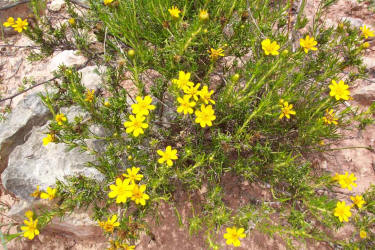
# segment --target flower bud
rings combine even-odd
[[[131,58],[135,56],[135,50],[131,49],[127,51],[129,52],[127,53],[130,58],[131,56]]]
[[[370,44],[368,42],[364,42],[362,45],[363,48],[366,49],[370,47]]]
[[[233,82],[237,82],[239,80],[240,76],[237,72],[236,74],[234,74],[231,78],[231,79]]]
[[[69,21],[70,25],[75,25],[75,19],[73,18],[71,18],[67,21]]]
[[[207,11],[205,10],[201,10],[199,14],[199,20],[203,22],[207,22],[205,21],[209,20],[209,15]]]

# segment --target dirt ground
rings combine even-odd
[[[39,82],[51,78],[51,73],[46,70],[49,62],[48,58],[39,62],[29,63],[26,58],[32,45],[26,38],[16,34],[8,39],[8,44],[13,44],[19,47],[6,47],[4,42],[0,40],[0,77],[1,81],[0,88],[3,97],[16,93],[22,82],[22,78],[33,76],[33,80]],[[366,149],[343,149],[316,156],[314,160],[315,167],[320,170],[342,173],[346,171],[356,174],[358,187],[349,192],[337,195],[341,199],[348,199],[348,195],[359,194],[368,188],[371,184],[375,184],[375,153]],[[160,208],[161,214],[158,224],[154,220],[150,220],[150,226],[154,236],[143,235],[137,245],[136,249],[173,249],[205,249],[205,236],[200,234],[190,236],[186,227],[180,226],[174,208],[169,205],[165,204]],[[44,231],[33,240],[12,241],[7,248],[11,250],[27,250],[31,249],[46,250],[54,249],[58,250],[69,249],[75,250],[92,249],[105,249],[109,246],[102,238],[86,240],[76,239],[68,235],[63,235],[49,231]],[[375,13],[368,9],[370,1],[359,3],[355,0],[339,0],[328,12],[325,18],[326,23],[335,25],[343,19],[348,17],[353,18],[353,22],[362,23],[375,28]],[[241,185],[234,185],[233,177],[226,175],[223,180],[226,193],[225,202],[234,206],[251,199],[267,199],[267,192],[261,188],[247,183],[241,183]],[[346,148],[356,146],[375,147],[375,126],[371,125],[364,130],[345,131],[343,139],[331,146],[333,148]],[[269,250],[286,249],[284,242],[279,238],[271,238],[253,229],[248,236],[241,241],[241,247],[236,249],[262,249]],[[10,232],[16,232],[16,221],[6,216],[6,212],[17,200],[11,195],[6,193],[1,187],[0,206],[0,225],[8,224]],[[182,221],[185,222],[191,213],[191,207],[195,204],[199,204],[199,194],[192,196],[182,193],[177,193],[175,198],[179,212],[182,216]],[[365,59],[371,78],[375,81],[375,39],[369,41],[371,46],[367,51]],[[306,13],[310,18],[318,7],[319,0],[307,1]],[[322,243],[310,243],[305,246],[301,246],[301,249],[333,249],[332,247]],[[367,81],[357,81],[350,90],[354,91],[374,83]],[[351,234],[351,227],[343,227],[337,234],[339,238]],[[355,101],[349,101],[350,105],[358,105],[363,109],[368,107]],[[225,247],[222,231],[218,239],[218,243]],[[22,95],[7,104],[13,106],[24,96]],[[37,88],[32,91],[37,91],[41,88]],[[231,249],[229,246],[222,249]],[[5,233],[7,228],[3,227]],[[4,105],[0,108],[4,109]]]

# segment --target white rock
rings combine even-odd
[[[48,66],[48,71],[53,71],[58,70],[59,65],[64,65],[69,67],[71,66],[80,65],[86,62],[86,58],[82,55],[78,55],[78,51],[69,50],[65,50],[65,51],[57,53],[54,53],[53,57],[50,61],[50,63]]]
[[[375,69],[375,55],[368,55],[363,58],[363,62],[366,67],[366,68],[371,69]]]
[[[106,67],[88,66],[78,71],[83,74],[82,75],[81,83],[88,89],[91,89],[98,90],[99,87],[101,82],[102,82],[101,74],[102,74],[106,71]]]
[[[50,10],[56,12],[61,10],[64,5],[65,7],[65,1],[63,0],[54,0],[50,3],[49,8]]]

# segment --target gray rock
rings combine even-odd
[[[362,20],[358,18],[348,17],[344,17],[340,20],[343,22],[345,21],[349,22],[352,26],[356,27],[360,28],[359,27],[363,26],[363,20]]]
[[[91,219],[92,215],[92,208],[87,209],[77,209],[70,213],[64,216],[64,221],[57,217],[53,218],[52,220],[43,230],[44,233],[49,232],[56,233],[60,235],[63,235],[69,238],[80,240],[87,240],[100,239],[105,241],[105,238],[102,229],[98,226],[97,222]],[[7,216],[9,216],[21,222],[25,219],[25,212],[29,210],[33,210],[36,214],[40,214],[41,209],[48,209],[52,203],[41,200],[30,202],[23,200],[21,200],[16,203],[12,205],[11,209],[7,212]],[[38,239],[42,240],[41,238]]]
[[[375,84],[371,84],[371,85],[366,86],[359,89],[355,91],[352,95],[354,99],[355,100],[362,104],[367,105],[371,105],[374,101],[375,103]]]
[[[102,139],[86,139],[85,142],[89,148],[95,151],[96,152],[104,152],[106,148],[107,143],[106,140]],[[110,132],[106,129],[99,125],[94,124],[89,126],[89,130],[92,135],[99,137],[105,137],[110,136]]]
[[[48,109],[37,94],[32,94],[23,99],[13,111],[5,122],[0,125],[0,173],[5,169],[8,163],[8,159],[9,155],[13,150],[17,146],[24,143],[27,137],[34,126],[40,126],[46,123],[51,115]]]
[[[95,161],[95,157],[85,152],[81,152],[77,147],[67,152],[67,145],[60,143],[53,143],[43,146],[42,140],[45,136],[47,130],[47,126],[32,129],[31,135],[23,145],[17,146],[9,156],[8,166],[1,175],[2,182],[5,188],[16,195],[16,196],[25,200],[32,200],[31,194],[38,184],[43,191],[49,186],[53,186],[57,180],[64,181],[65,177],[81,175],[102,181],[104,177],[99,171],[92,167],[88,167],[86,163]]]
[[[229,38],[233,37],[234,34],[233,23],[229,23],[224,27],[223,32],[223,34],[227,37],[225,38],[231,39]]]
[[[66,115],[68,121],[73,122],[76,117],[80,117],[83,120],[85,120],[89,118],[89,114],[83,110],[78,106],[72,106],[70,107],[64,107],[60,109],[60,112]]]

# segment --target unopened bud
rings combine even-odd
[[[199,20],[203,22],[207,21],[209,19],[209,15],[207,11],[205,10],[201,10],[199,14]]]
[[[135,55],[135,50],[131,49],[130,49],[127,54],[128,54],[129,57],[134,57]]]

